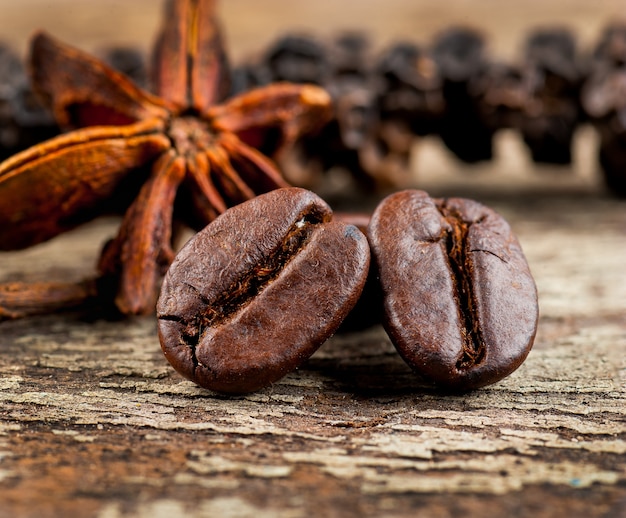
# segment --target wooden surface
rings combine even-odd
[[[79,516],[105,518],[133,516],[160,517],[453,516],[626,517],[626,202],[609,198],[602,187],[594,157],[594,132],[585,127],[577,136],[575,165],[566,171],[531,165],[516,136],[508,133],[498,136],[498,160],[473,169],[456,163],[433,138],[416,145],[415,184],[434,193],[475,197],[505,214],[520,238],[539,287],[541,315],[536,345],[522,368],[501,383],[463,396],[442,396],[422,390],[380,329],[332,338],[304,367],[266,390],[244,397],[224,397],[202,390],[174,373],[161,355],[153,317],[114,322],[72,315],[52,316],[0,324],[0,517]],[[587,38],[619,9],[621,2],[536,2],[390,1],[300,2],[224,0],[224,21],[236,55],[242,56],[273,38],[273,32],[299,23],[327,35],[347,19],[368,27],[381,41],[395,34],[425,36],[453,22],[469,21],[483,27],[506,54],[531,24],[559,20],[576,25]],[[55,34],[91,50],[112,39],[148,46],[160,13],[153,1],[124,2],[4,0],[0,35],[24,46],[27,31],[49,25]],[[0,279],[78,278],[91,272],[101,244],[116,231],[117,220],[100,220],[31,250],[0,254]]]

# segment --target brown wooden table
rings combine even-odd
[[[472,169],[455,161],[433,137],[416,145],[414,183],[436,195],[464,195],[488,203],[506,216],[521,239],[540,292],[541,319],[535,347],[522,368],[499,384],[462,396],[443,396],[422,390],[381,329],[332,338],[304,367],[268,389],[243,397],[223,397],[201,389],[174,373],[160,353],[153,316],[118,322],[61,315],[0,323],[0,517],[79,516],[105,518],[132,516],[304,517],[309,516],[455,516],[626,517],[626,202],[610,198],[603,189],[595,159],[596,139],[590,127],[577,134],[575,164],[565,171],[531,164],[517,136],[506,132],[497,137],[498,159]],[[428,0],[344,1],[231,0],[223,3],[223,20],[235,59],[255,53],[286,28],[298,27],[326,37],[341,28],[360,27],[369,30],[378,46],[400,36],[423,41],[450,23],[467,22],[484,29],[497,52],[510,57],[530,26],[560,21],[574,26],[589,43],[608,19],[624,12],[621,0],[497,1]],[[27,35],[40,26],[89,51],[113,41],[148,48],[158,23],[161,1],[2,0],[0,35],[25,50]],[[0,279],[79,278],[92,272],[101,243],[114,234],[118,220],[102,219],[23,253],[0,253]]]

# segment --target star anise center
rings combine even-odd
[[[173,118],[167,131],[167,133],[179,155],[184,156],[190,156],[207,149],[214,143],[215,133],[211,128],[208,122],[192,115]]]

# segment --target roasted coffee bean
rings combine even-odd
[[[443,96],[445,103],[445,111],[441,120],[439,132],[441,139],[448,149],[464,162],[471,163],[493,159],[493,138],[495,131],[486,124],[481,118],[480,100],[484,93],[476,90],[476,86],[483,82],[479,80],[486,72],[489,61],[487,54],[485,39],[481,33],[466,27],[451,27],[438,35],[433,42],[432,55],[438,66],[438,72],[443,81]]]
[[[360,296],[369,269],[369,248],[366,238],[355,226],[332,220],[332,212],[325,202],[311,192],[296,188],[285,188],[262,195],[228,210],[190,240],[180,251],[166,274],[157,306],[159,335],[164,354],[178,372],[202,386],[219,392],[240,393],[257,390],[274,382],[303,363],[337,328]]]
[[[537,327],[538,309],[536,288],[520,245],[506,221],[492,210],[474,201],[460,198],[432,199],[423,191],[408,190],[388,196],[377,208],[368,227],[368,235],[384,298],[384,325],[400,354],[409,365],[426,380],[443,389],[461,391],[476,388],[496,382],[512,372],[524,361],[532,346]]]
[[[532,32],[526,42],[524,65],[522,69],[527,98],[519,129],[534,161],[539,163],[570,164],[572,159],[572,144],[575,131],[582,117],[579,98],[582,79],[581,65],[574,34],[569,30],[562,28],[544,28]]]

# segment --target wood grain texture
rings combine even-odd
[[[243,397],[221,397],[180,378],[162,358],[153,317],[116,321],[71,314],[0,323],[0,517],[80,516],[101,518],[181,516],[198,517],[413,516],[626,517],[626,202],[610,199],[603,190],[594,156],[594,134],[586,127],[577,135],[576,162],[570,171],[531,165],[516,136],[506,132],[497,138],[497,161],[471,168],[458,165],[433,138],[416,144],[415,183],[435,195],[471,196],[503,213],[518,235],[538,284],[541,316],[536,345],[521,369],[496,385],[462,396],[443,396],[425,390],[395,352],[381,328],[331,338],[305,366],[264,391]],[[102,243],[114,235],[119,220],[102,219],[21,253],[0,253],[0,280],[78,279],[92,272]],[[495,9],[488,28],[504,43],[509,36],[498,20],[521,27],[525,20],[511,18],[493,2],[476,3],[423,1],[419,9],[430,10],[432,27],[443,27],[449,19],[442,5],[455,6],[454,17]],[[234,0],[226,8],[228,34],[249,34],[238,41],[264,41],[267,10],[254,17],[256,3]],[[554,14],[559,3],[565,20],[578,21],[591,3],[530,2]],[[59,1],[56,6],[74,5],[76,13],[100,12],[102,22],[119,19],[119,14],[102,15],[102,3]],[[397,9],[381,20],[380,34],[390,37],[402,12]],[[136,34],[149,34],[158,15],[142,0],[147,22],[134,28]],[[619,4],[607,1],[595,3],[592,26]],[[77,16],[62,19],[90,47]],[[302,4],[303,19],[322,24],[313,4]],[[24,2],[8,0],[7,14],[15,17]],[[42,15],[24,10],[23,27]],[[538,11],[528,10],[527,25],[542,19]],[[236,4],[250,16],[232,21]],[[345,2],[344,13],[355,8],[355,2]],[[391,2],[407,9],[415,2]],[[370,1],[362,9],[374,9],[377,3]]]

